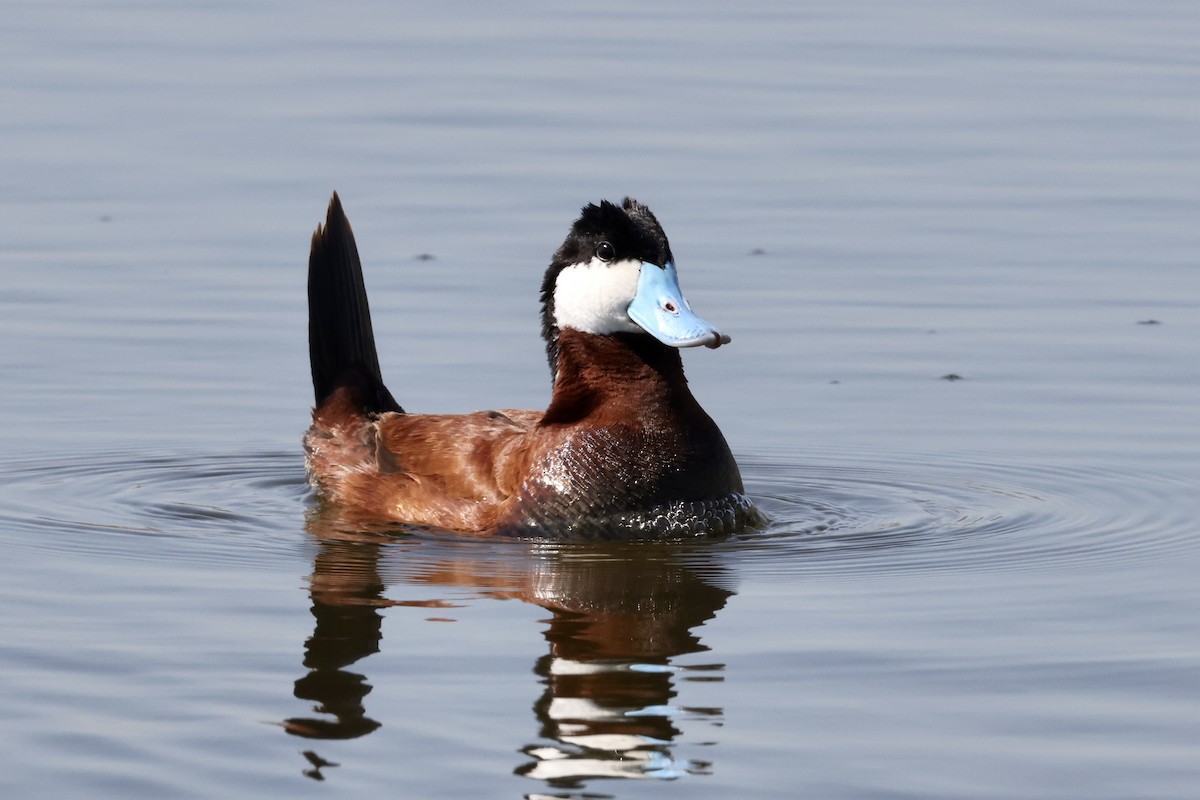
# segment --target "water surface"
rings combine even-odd
[[[5,797],[413,796],[476,797],[1191,798],[1199,782],[1200,352],[1200,13],[1180,3],[889,3],[612,6],[575,10],[547,4],[411,8],[274,3],[159,5],[18,2],[1,34],[0,427],[0,693]],[[617,545],[490,541],[362,523],[315,501],[305,484],[299,440],[309,410],[303,273],[309,237],[333,188],[342,195],[364,258],[385,377],[404,407],[425,412],[544,406],[550,389],[535,313],[540,274],[582,203],[631,194],[652,206],[668,231],[692,305],[734,336],[732,347],[684,355],[693,391],[723,429],[771,526],[720,542]]]

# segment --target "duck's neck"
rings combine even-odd
[[[695,401],[687,387],[679,351],[643,334],[596,335],[563,328],[559,334],[553,396],[542,422],[548,424],[573,422],[598,412],[606,416],[633,414],[640,416],[654,409],[674,411],[690,410]]]

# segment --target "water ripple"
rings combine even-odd
[[[206,561],[265,561],[282,549],[294,550],[299,541],[295,534],[308,490],[304,480],[302,455],[294,452],[258,452],[237,454],[157,453],[114,451],[78,455],[68,462],[61,459],[15,460],[0,464],[0,518],[9,544],[49,551],[106,553],[135,558],[162,558],[159,548],[147,546],[147,538],[194,545],[185,557]]]
[[[1197,504],[1186,481],[1167,475],[1133,474],[1103,468],[998,462],[994,460],[908,454],[883,457],[840,453],[799,464],[767,460],[742,462],[748,490],[773,520],[767,528],[735,538],[736,558],[754,570],[792,574],[846,572],[867,574],[897,570],[1021,569],[1114,560],[1161,559],[1200,543],[1194,522]]]
[[[1195,548],[1200,541],[1194,521],[1200,514],[1192,486],[1170,475],[1132,474],[1104,468],[1031,464],[961,456],[810,452],[797,464],[784,458],[742,457],[742,469],[748,492],[772,520],[768,527],[723,541],[667,545],[677,555],[696,562],[736,565],[742,575],[871,575],[896,571],[1028,569],[1119,560],[1162,559]],[[256,563],[305,546],[304,515],[311,503],[300,452],[275,450],[233,454],[103,452],[62,460],[15,460],[0,464],[0,516],[9,544],[28,548],[115,553],[154,559],[147,537],[191,543],[183,557]],[[504,560],[529,556],[530,544],[473,540],[419,531],[407,539],[413,545],[436,542]],[[581,548],[576,558],[646,558],[649,544],[606,548],[600,543]],[[537,547],[573,552],[573,545],[540,543]],[[380,536],[400,530],[392,525],[379,530]]]

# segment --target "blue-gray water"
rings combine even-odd
[[[0,732],[3,798],[448,797],[1195,798],[1200,778],[1200,7],[1186,2],[607,4],[164,3],[9,2],[0,32]],[[775,519],[767,530],[718,543],[598,547],[482,541],[353,525],[316,506],[305,485],[299,440],[309,409],[303,276],[309,235],[337,188],[359,236],[386,380],[405,407],[424,412],[544,406],[550,388],[535,315],[540,274],[582,203],[634,194],[665,223],[691,304],[734,337],[732,347],[685,354],[692,389],[731,441],[751,493]]]

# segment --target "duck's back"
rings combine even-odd
[[[328,499],[409,524],[501,535],[570,538],[668,537],[721,534],[743,528],[752,509],[744,496],[735,461],[718,429],[710,422],[683,430],[633,423],[598,425],[539,425],[542,412],[509,410],[462,415],[382,414],[372,419],[349,415],[339,418],[329,407],[317,415],[305,439],[310,475]]]

